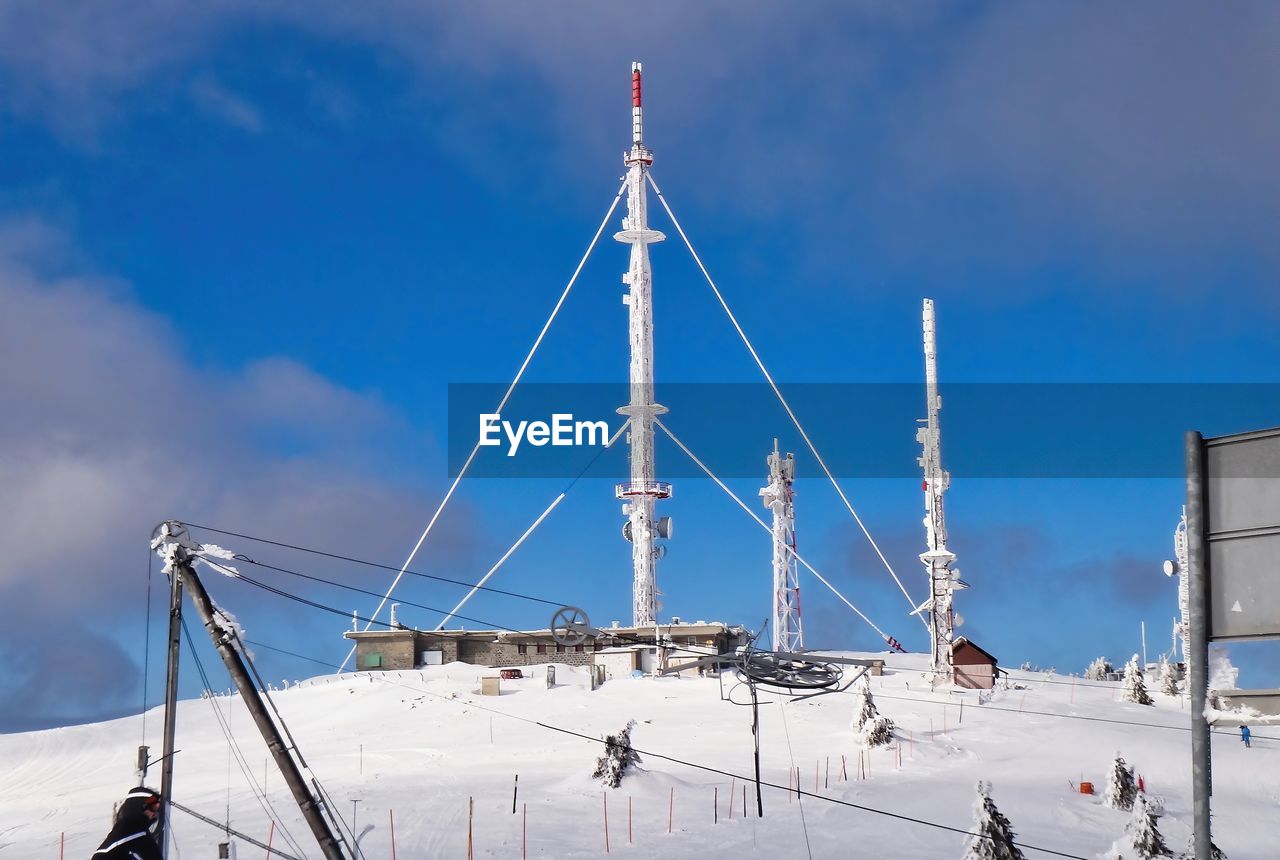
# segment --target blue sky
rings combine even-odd
[[[147,533],[171,516],[398,565],[448,486],[448,384],[510,379],[617,189],[629,128],[629,62],[645,62],[646,127],[658,181],[775,377],[788,383],[920,383],[919,299],[937,300],[942,388],[949,383],[1276,382],[1280,199],[1280,76],[1270,58],[1280,17],[1269,4],[1083,6],[1071,4],[657,4],[642,19],[607,4],[280,4],[139,2],[125,6],[90,0],[68,4],[7,3],[0,16],[0,288],[3,293],[0,562],[0,730],[137,710],[145,671],[154,703],[162,671],[159,573],[154,573],[150,656],[146,651]],[[1160,573],[1183,496],[1177,476],[1039,479],[968,476],[953,462],[950,535],[970,590],[959,597],[966,631],[1005,661],[1078,671],[1099,653],[1120,661],[1136,650],[1143,619],[1152,655],[1167,646],[1175,589]],[[768,613],[768,541],[711,483],[683,477],[667,510],[680,524],[659,574],[664,613],[757,625]],[[580,605],[604,622],[630,617],[630,564],[609,474],[592,474],[496,577],[494,586]],[[658,382],[759,382],[756,370],[685,252],[671,240],[653,250]],[[927,647],[922,629],[810,458],[799,451],[800,548],[844,593],[914,651]],[[606,240],[593,257],[527,377],[552,384],[625,379],[624,248]],[[539,514],[565,480],[466,481],[414,568],[474,582]],[[919,484],[908,459],[898,477],[843,479],[845,489],[912,592],[923,594]],[[344,622],[226,581],[209,585],[260,642],[329,662],[345,655]],[[1175,446],[1189,426],[1213,435],[1280,423],[1280,403],[1249,402],[1238,412],[1186,407],[1177,386],[1134,432]],[[803,584],[810,645],[877,648],[875,634],[811,579]],[[260,560],[381,591],[388,576],[204,534]],[[487,596],[468,606],[475,618],[515,627],[545,626],[541,605]],[[1280,683],[1274,651],[1236,649],[1248,687]],[[761,477],[734,479],[733,488],[754,504],[772,435],[797,451],[795,434],[780,420],[762,427]],[[262,578],[342,608],[372,610],[368,598],[262,574]],[[400,594],[428,606],[452,606],[458,589],[415,579]],[[296,678],[320,667],[260,648],[267,678]],[[859,441],[826,424],[819,449],[855,449]],[[1011,453],[1025,460],[1049,443],[1029,433]],[[953,412],[946,429],[998,419]],[[406,622],[432,627],[430,612],[405,609]],[[681,453],[660,442],[659,471]]]

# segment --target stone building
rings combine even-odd
[[[459,662],[488,667],[514,668],[551,663],[592,665],[598,652],[631,646],[654,646],[656,637],[662,646],[659,659],[678,664],[712,654],[730,653],[747,640],[747,630],[717,622],[684,623],[674,619],[672,624],[643,628],[613,626],[602,630],[602,636],[569,646],[558,644],[549,629],[516,632],[508,630],[452,630],[424,631],[401,626],[381,631],[349,631],[343,635],[356,643],[355,666],[358,671],[413,669],[425,666]]]

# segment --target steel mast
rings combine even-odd
[[[1181,517],[1174,533],[1175,559],[1164,562],[1164,571],[1167,576],[1178,575],[1179,581],[1178,593],[1179,617],[1173,624],[1173,633],[1176,641],[1180,642],[1185,667],[1189,669],[1191,650],[1189,642],[1190,633],[1189,614],[1190,595],[1188,577],[1187,509],[1183,506]]]
[[[795,554],[796,548],[794,494],[795,461],[792,453],[782,457],[776,438],[774,449],[767,459],[769,470],[769,484],[760,490],[764,505],[773,513],[773,610],[772,623],[774,651],[797,652],[803,650],[803,637],[799,596],[798,565]]]
[[[959,579],[959,572],[950,568],[957,557],[948,550],[943,497],[950,484],[950,475],[941,466],[939,416],[941,401],[937,388],[936,342],[934,304],[931,299],[923,299],[923,342],[925,358],[927,416],[924,420],[925,426],[918,428],[916,438],[922,445],[922,455],[918,460],[924,475],[926,551],[919,556],[928,573],[930,584],[930,598],[916,611],[928,611],[930,619],[931,665],[936,680],[951,678],[951,652],[955,623],[953,607],[953,590],[965,586]]]
[[[627,171],[627,211],[622,230],[614,235],[615,240],[630,245],[630,265],[622,280],[629,288],[622,299],[629,309],[630,363],[629,367],[630,403],[616,410],[629,420],[630,480],[616,486],[616,497],[625,501],[623,512],[628,518],[622,533],[632,542],[633,572],[633,627],[646,627],[656,623],[657,605],[655,568],[661,549],[655,545],[655,538],[670,537],[670,518],[655,519],[656,500],[671,497],[672,485],[655,480],[653,419],[668,410],[654,401],[653,362],[652,279],[647,245],[665,240],[664,233],[648,228],[645,176],[654,156],[644,145],[640,63],[632,63],[633,137],[631,150],[623,155]]]

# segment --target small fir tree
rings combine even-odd
[[[1126,701],[1132,702],[1142,705],[1150,705],[1154,704],[1146,688],[1142,670],[1139,666],[1139,657],[1135,653],[1125,667],[1122,691],[1122,698]]]
[[[1133,768],[1127,766],[1123,758],[1117,753],[1112,765],[1103,799],[1104,805],[1117,809],[1127,811],[1132,809],[1137,791]]]
[[[1173,696],[1179,695],[1178,685],[1174,668],[1172,664],[1165,658],[1161,664],[1161,669],[1160,688],[1162,693],[1166,695]]]
[[[891,719],[878,713],[878,709],[874,703],[868,682],[864,680],[861,691],[861,699],[859,711],[853,722],[853,727],[863,744],[869,747],[883,746],[892,743],[895,727]]]
[[[990,796],[991,784],[979,781],[977,785],[978,795],[974,808],[974,825],[967,840],[963,860],[1025,860],[1024,855],[1014,843],[1015,834],[1008,819],[999,811]]]
[[[1113,667],[1105,657],[1098,657],[1087,667],[1084,673],[1084,679],[1098,681],[1106,679],[1106,675],[1113,671]]]
[[[619,734],[605,736],[605,753],[599,758],[592,776],[600,779],[609,787],[618,788],[623,778],[633,767],[641,762],[641,757],[631,746],[630,732],[636,724],[632,719]]]
[[[1127,844],[1135,860],[1152,860],[1157,857],[1173,857],[1158,829],[1156,821],[1157,817],[1154,811],[1148,806],[1144,794],[1138,793],[1132,808],[1132,814],[1125,830]]]

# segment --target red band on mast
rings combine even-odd
[[[641,107],[641,73],[638,69],[633,72],[633,107]]]

